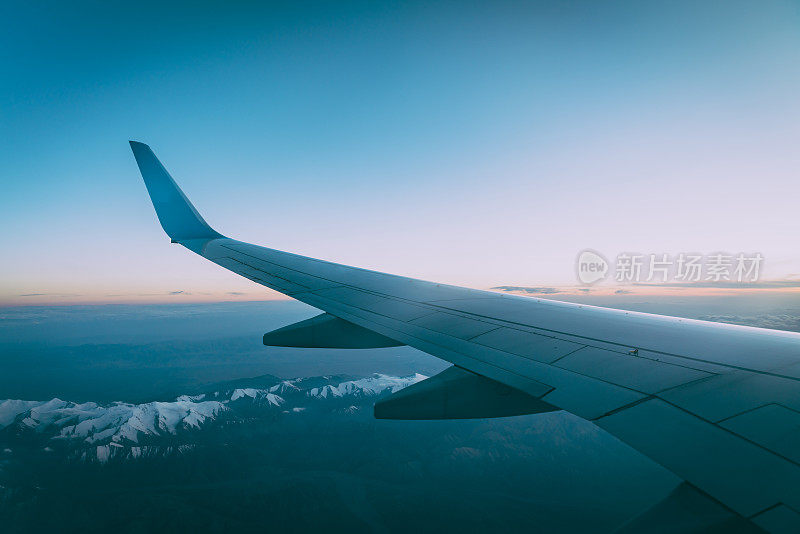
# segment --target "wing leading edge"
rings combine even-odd
[[[771,532],[800,530],[800,334],[720,324],[500,294],[428,282],[346,266],[235,241],[216,232],[201,217],[145,144],[130,142],[160,221],[171,239],[230,271],[315,307],[359,329],[376,333],[379,340],[412,346],[447,361],[464,370],[524,394],[531,406],[567,410],[601,427],[678,475],[696,492],[727,511]],[[464,397],[428,390],[432,385],[407,393],[385,409],[389,413],[408,404],[422,413],[432,413],[415,405],[414,398],[434,400],[442,407],[453,397],[459,410],[433,409],[434,415],[463,414]],[[462,378],[476,392],[489,389]],[[453,385],[458,372],[439,382]],[[326,329],[344,327],[331,320]],[[307,330],[293,329],[293,339]],[[513,413],[506,407],[496,413]]]

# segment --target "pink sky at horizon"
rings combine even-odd
[[[157,19],[119,5],[100,10],[65,4],[42,9],[20,4],[7,33],[0,32],[6,54],[2,117],[0,221],[5,237],[0,273],[0,305],[93,302],[265,299],[271,294],[169,242],[156,219],[127,141],[132,138],[148,143],[206,220],[224,235],[276,249],[378,271],[474,288],[507,285],[573,287],[577,252],[590,247],[612,258],[621,252],[759,252],[765,257],[762,280],[794,280],[800,273],[800,179],[800,11],[793,1],[749,2],[734,0],[723,3],[567,3],[556,9],[540,3],[446,5],[350,6],[332,4],[311,10],[252,3],[218,25],[218,10],[160,5]]]
[[[236,290],[217,292],[205,290],[200,286],[195,290],[179,290],[163,292],[99,294],[95,295],[79,294],[26,294],[13,297],[0,299],[0,307],[97,305],[110,304],[160,304],[246,302],[288,300],[292,299],[275,291],[253,284],[253,288],[240,287]],[[533,293],[522,290],[500,290],[490,287],[475,287],[478,289],[529,297],[559,300],[559,297],[572,296],[610,297],[619,296],[663,297],[670,296],[693,297],[770,295],[795,296],[800,297],[800,279],[795,287],[682,287],[651,285],[608,285],[586,286],[579,285],[551,286],[518,286],[534,288]]]

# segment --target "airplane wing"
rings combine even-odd
[[[631,532],[673,532],[682,527],[745,531],[800,532],[800,334],[641,313],[488,292],[412,279],[338,264],[240,242],[218,234],[200,216],[146,144],[130,143],[162,226],[173,241],[231,271],[323,311],[318,317],[265,334],[265,345],[355,348],[408,345],[454,364],[444,372],[393,395],[375,407],[377,417],[408,419],[487,417],[565,410],[592,422],[685,480],[667,499],[623,528]]]

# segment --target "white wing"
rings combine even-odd
[[[800,532],[800,334],[729,325],[486,292],[412,279],[341,265],[248,244],[223,237],[205,223],[146,145],[130,142],[162,225],[173,240],[223,267],[326,312],[326,316],[266,336],[265,343],[304,346],[386,346],[405,343],[458,366],[409,389],[375,408],[378,414],[403,418],[482,417],[563,409],[591,421],[687,481],[665,506],[671,516],[679,513],[668,505],[694,499],[711,511],[709,521],[733,527]],[[664,505],[636,523],[629,526],[636,531],[664,518]]]

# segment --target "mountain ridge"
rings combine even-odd
[[[225,382],[201,393],[180,395],[171,401],[153,401],[137,404],[118,401],[109,403],[84,402],[78,403],[55,398],[45,401],[13,399],[0,400],[0,444],[4,447],[22,442],[37,445],[46,451],[58,445],[73,449],[73,456],[105,462],[114,457],[139,458],[160,450],[167,455],[191,449],[191,433],[200,431],[212,424],[224,425],[251,419],[266,419],[283,414],[302,414],[312,405],[327,401],[337,414],[358,414],[358,407],[350,402],[362,401],[396,391],[426,378],[421,374],[399,377],[376,373],[370,376],[353,380],[341,375],[289,379],[285,380],[269,375]],[[346,400],[346,406],[338,405]]]

